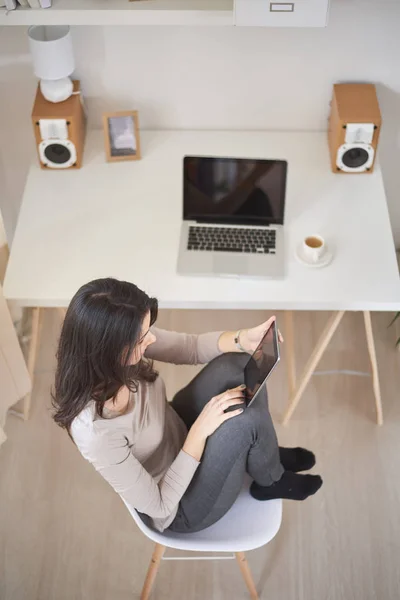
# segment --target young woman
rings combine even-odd
[[[317,491],[323,482],[319,476],[297,474],[315,465],[314,455],[308,450],[279,448],[268,407],[267,391],[263,391],[249,408],[243,410],[243,368],[249,353],[255,349],[274,318],[255,328],[241,331],[237,348],[234,339],[237,332],[220,332],[191,335],[160,330],[153,327],[157,317],[157,300],[149,297],[132,283],[107,278],[92,281],[80,288],[69,305],[59,341],[53,403],[55,408],[54,421],[66,429],[82,454],[125,500],[160,532],[167,528],[177,532],[193,532],[206,528],[221,518],[231,507],[238,495],[247,471],[254,480],[250,492],[257,500],[284,498],[302,500]],[[164,383],[153,368],[151,359],[177,364],[209,363],[186,387],[177,393],[171,404],[167,402]]]

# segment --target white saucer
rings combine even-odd
[[[333,258],[333,253],[328,247],[324,254],[318,262],[314,262],[310,261],[308,257],[304,255],[303,246],[303,242],[297,246],[296,250],[295,255],[298,261],[302,264],[308,267],[315,268],[321,268],[329,265]]]

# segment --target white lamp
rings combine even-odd
[[[69,26],[31,26],[28,31],[31,55],[32,55],[35,75],[40,79],[40,88],[43,95],[48,101],[56,103],[61,102],[70,97],[73,91],[73,84],[69,76],[71,75],[75,68],[71,36],[70,30]]]

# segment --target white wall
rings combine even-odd
[[[81,27],[73,30],[77,68],[76,75],[81,78],[90,114],[90,126],[100,127],[102,111],[135,108],[139,110],[142,128],[255,129],[303,129],[320,130],[326,128],[332,84],[339,81],[369,81],[377,84],[384,122],[380,147],[380,155],[396,244],[400,246],[400,204],[397,191],[400,183],[400,2],[375,0],[333,0],[329,26],[323,29],[203,28],[165,27]],[[14,97],[22,121],[28,122],[34,89],[34,81],[30,71],[25,32],[12,27],[0,31],[0,65],[9,64],[0,68],[0,98],[6,101],[0,113],[1,136],[6,131],[7,144],[0,147],[3,170],[0,174],[0,184],[6,180],[6,193],[1,200],[7,230],[12,236],[25,172],[26,148],[20,165],[15,165],[22,140],[30,146],[31,130],[12,118]]]
[[[34,94],[35,84],[26,41],[25,28],[0,27],[0,206],[9,244],[11,244],[16,223],[27,171],[31,156],[34,148],[30,116]]]

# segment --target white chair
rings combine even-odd
[[[199,532],[187,534],[179,534],[168,530],[162,533],[156,531],[147,526],[139,516],[136,510],[131,508],[125,503],[128,509],[142,533],[156,544],[148,570],[141,595],[141,600],[148,600],[160,565],[161,560],[195,560],[197,557],[164,557],[166,548],[198,552],[223,552],[232,553],[232,556],[201,556],[200,559],[237,559],[244,579],[253,600],[258,600],[258,594],[244,552],[258,548],[266,544],[273,539],[280,527],[282,518],[282,500],[258,501],[252,498],[249,492],[250,478],[246,477],[242,490],[235,503],[225,516],[213,525]]]

